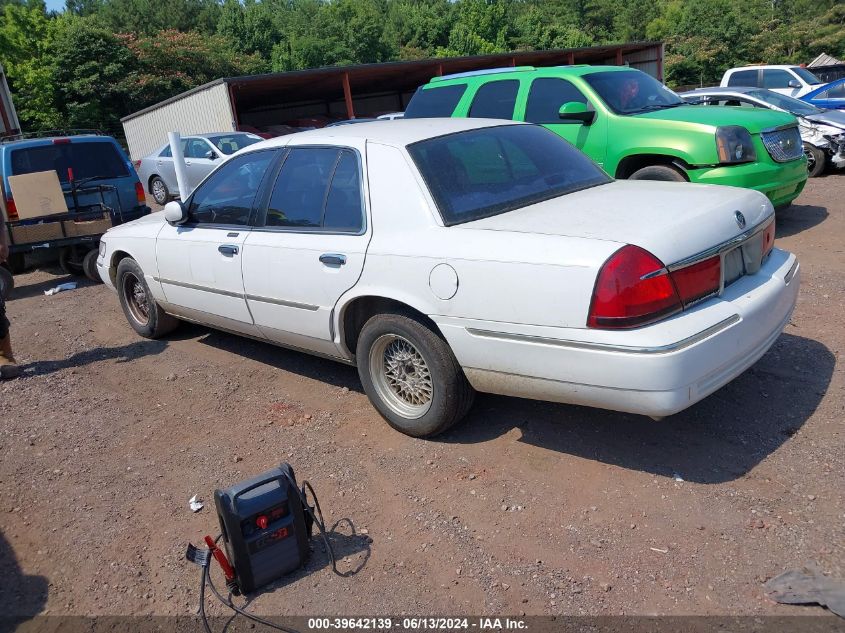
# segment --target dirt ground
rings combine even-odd
[[[796,252],[802,264],[802,290],[793,320],[771,350],[749,371],[698,405],[665,421],[577,407],[481,395],[465,423],[433,441],[414,440],[392,431],[368,404],[354,368],[187,324],[161,342],[139,339],[127,324],[114,295],[103,286],[82,281],[80,289],[47,297],[43,291],[67,279],[50,268],[23,274],[8,305],[14,341],[27,377],[0,385],[0,603],[5,614],[191,614],[197,609],[199,572],[183,558],[186,545],[218,531],[212,492],[287,460],[315,486],[330,524],[345,518],[332,536],[342,570],[359,570],[349,578],[334,577],[317,540],[307,569],[287,577],[256,598],[250,607],[263,614],[395,615],[400,614],[819,614],[821,608],[779,606],[765,599],[761,583],[787,569],[813,562],[831,575],[845,578],[845,461],[843,369],[838,360],[845,344],[845,174],[812,180],[796,205],[778,215],[778,246]],[[187,506],[194,493],[207,502],[196,515]]]

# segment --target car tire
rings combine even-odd
[[[676,168],[668,165],[651,165],[639,169],[629,176],[629,180],[648,180],[678,182],[689,182],[683,173]]]
[[[811,178],[819,176],[825,171],[827,160],[826,152],[808,143],[804,143],[804,152],[807,157],[808,165],[808,176]]]
[[[0,295],[4,299],[8,298],[14,288],[15,282],[12,273],[4,266],[0,264]]]
[[[98,249],[92,249],[84,257],[82,266],[85,276],[92,281],[102,283],[102,280],[99,274],[97,263],[99,253]]]
[[[171,195],[167,186],[163,180],[159,176],[154,176],[151,180],[149,189],[156,203],[160,205],[165,205],[170,199]]]
[[[68,246],[60,249],[58,262],[60,268],[65,274],[78,276],[84,274],[84,255],[81,254],[79,247],[73,246]]]
[[[363,387],[371,402],[392,428],[412,437],[428,437],[442,433],[464,417],[472,405],[475,393],[445,340],[418,317],[411,314],[381,314],[371,317],[362,328],[357,345],[357,366]],[[396,387],[411,379],[411,392]],[[394,367],[388,368],[387,361],[392,361]]]
[[[175,329],[179,323],[178,319],[166,313],[155,301],[145,280],[143,272],[140,267],[134,259],[127,257],[118,264],[116,275],[116,286],[121,306],[129,323],[138,334],[146,338],[154,339],[162,337]]]

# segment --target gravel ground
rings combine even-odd
[[[191,614],[198,600],[198,569],[182,560],[186,544],[217,532],[212,492],[287,460],[314,485],[330,524],[340,521],[332,537],[343,570],[358,570],[350,579],[333,576],[317,541],[307,568],[268,588],[250,606],[262,614],[816,614],[820,608],[779,606],[764,598],[761,583],[789,568],[813,562],[831,575],[845,577],[845,517],[843,461],[843,372],[837,360],[844,346],[845,174],[811,180],[798,203],[778,216],[778,246],[797,252],[802,264],[802,289],[795,317],[770,352],[745,374],[693,408],[663,421],[584,408],[481,395],[466,422],[436,441],[414,440],[392,431],[369,405],[353,368],[187,324],[163,341],[140,340],[126,323],[115,296],[101,285],[82,282],[80,289],[46,298],[43,291],[67,279],[49,268],[21,275],[8,305],[14,341],[27,377],[0,385],[0,603],[5,614]],[[196,492],[208,504],[194,515],[186,502]]]

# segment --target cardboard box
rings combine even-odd
[[[82,221],[77,222],[73,221],[63,221],[64,227],[67,237],[74,237],[90,235],[96,235],[104,233],[113,226],[110,218],[96,220]]]
[[[37,224],[11,227],[11,234],[14,245],[42,242],[55,239],[59,239],[63,238],[61,222],[53,222],[51,223]]]
[[[19,219],[22,220],[68,212],[64,194],[62,190],[58,175],[55,171],[45,171],[9,176],[8,180],[10,189],[14,199]]]

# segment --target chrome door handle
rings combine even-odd
[[[342,254],[331,253],[322,254],[319,258],[320,262],[326,265],[331,266],[343,266],[346,262],[346,256]]]
[[[224,255],[233,256],[238,254],[239,250],[238,246],[234,245],[227,244],[223,244],[218,247],[218,251]]]

